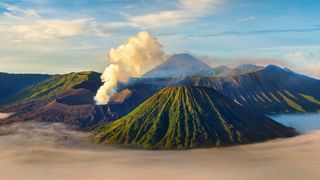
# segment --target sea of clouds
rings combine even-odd
[[[94,179],[105,179],[120,180],[124,179],[143,180],[181,179],[185,180],[204,179],[210,180],[215,179],[244,179],[248,180],[265,179],[319,179],[320,175],[320,132],[317,131],[292,138],[275,140],[263,143],[225,148],[217,148],[180,151],[156,151],[121,149],[109,146],[90,144],[87,140],[90,134],[76,131],[61,124],[31,123],[20,123],[12,125],[0,127],[0,179],[8,179],[12,180],[19,179],[45,180]]]
[[[7,118],[13,114],[14,113],[1,113],[0,111],[0,120],[3,119]]]

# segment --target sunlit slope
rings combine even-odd
[[[4,73],[0,73],[0,104],[4,103],[6,100],[13,96],[18,92],[26,88],[31,86],[48,79],[52,76],[48,75],[42,74],[14,74]]]
[[[215,89],[239,104],[243,105],[253,111],[266,114],[300,113],[311,112],[320,112],[320,80],[315,79],[275,66],[271,65],[256,71],[248,72],[236,75],[225,76],[221,77],[217,76],[213,77],[202,77],[198,76],[188,77],[183,80],[181,84],[211,87]]]
[[[130,145],[134,146],[153,149],[180,149],[201,147],[222,146],[263,141],[269,139],[293,136],[296,133],[291,129],[284,126],[264,116],[258,115],[246,109],[230,100],[213,89],[209,88],[193,87],[169,87],[161,90],[146,101],[126,116],[107,125],[99,127],[95,130],[93,137],[93,141],[97,143]]]
[[[72,73],[61,75],[55,75],[51,77],[51,78],[47,80],[37,84],[20,92],[8,100],[9,104],[16,103],[23,103],[45,99],[46,99],[58,96],[68,92],[73,88],[84,88],[89,90],[93,89],[97,89],[99,85],[99,74],[91,71],[86,71],[88,72]],[[94,82],[90,84],[91,79],[96,79]]]
[[[105,123],[109,121],[115,120],[127,114],[153,94],[156,90],[149,87],[139,85],[132,87],[124,88],[113,96],[109,104],[104,106],[96,106],[94,102],[94,96],[101,84],[100,74],[92,71],[85,72],[71,73],[60,75],[56,75],[46,81],[37,84],[20,92],[5,105],[0,108],[0,112],[15,112],[13,115],[0,122],[0,126],[3,124],[9,124],[15,122],[31,121],[48,122],[60,122],[81,128],[86,128],[101,123]]]
[[[47,80],[37,84],[20,92],[9,101],[6,105],[1,108],[1,112],[14,112],[13,115],[1,121],[0,125],[4,124],[8,124],[16,122],[32,121],[47,122],[61,122],[79,127],[85,127],[97,124],[100,120],[104,120],[103,114],[99,108],[94,106],[93,98],[97,89],[101,85],[100,78],[100,74],[92,71],[88,71],[86,72],[72,73],[61,75],[56,75]]]

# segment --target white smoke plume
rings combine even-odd
[[[110,98],[115,92],[115,88],[118,82],[124,82],[128,81],[130,77],[138,77],[147,71],[160,64],[164,61],[165,55],[162,49],[162,45],[158,42],[156,38],[146,31],[142,31],[135,36],[129,38],[127,43],[119,46],[120,47],[110,49],[108,55],[109,60],[110,64],[105,70],[101,77],[103,84],[99,89],[94,99],[97,105],[103,105],[108,104]]]

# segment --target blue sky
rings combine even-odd
[[[233,66],[243,63],[267,64],[271,63],[286,66],[300,72],[316,77],[320,77],[320,10],[320,2],[307,0],[196,0],[105,0],[0,0],[0,71],[13,72],[42,73],[63,73],[73,71],[91,70],[102,71],[108,63],[107,56],[108,49],[115,47],[125,42],[127,38],[143,30],[149,31],[163,46],[166,53],[190,52],[214,66],[221,64]]]

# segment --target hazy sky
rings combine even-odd
[[[243,62],[252,62],[260,64],[275,63],[314,76],[320,77],[320,21],[320,2],[309,0],[269,0],[265,1],[253,0],[133,0],[0,0],[0,71],[15,72],[37,72],[60,73],[72,71],[91,70],[102,71],[108,63],[106,55],[109,48],[117,46],[125,42],[128,37],[134,35],[142,30],[147,30],[156,37],[163,46],[166,53],[187,52],[200,56],[206,56],[206,61],[213,65],[222,64],[238,64],[240,59]]]

